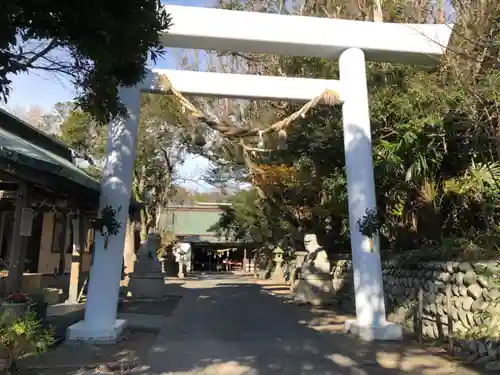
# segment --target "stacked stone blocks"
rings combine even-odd
[[[465,340],[487,321],[483,313],[486,309],[497,312],[500,317],[500,291],[484,275],[486,267],[494,271],[498,269],[497,262],[492,261],[472,263],[468,262],[433,262],[385,261],[383,265],[383,277],[388,321],[404,325],[411,330],[416,330],[417,325],[419,290],[422,290],[423,301],[422,332],[424,337],[431,339],[448,339],[448,302],[446,289],[450,289],[451,301],[450,313],[457,350],[477,357],[495,361],[500,360],[500,342],[496,338],[480,337]],[[354,288],[352,264],[349,260],[332,261],[332,281],[336,300],[344,310],[355,312],[354,297]]]

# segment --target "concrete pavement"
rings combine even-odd
[[[278,375],[365,375],[426,374],[439,375],[450,374],[471,375],[478,374],[419,348],[396,343],[362,343],[341,333],[343,317],[330,311],[314,310],[304,306],[296,306],[270,293],[251,279],[233,275],[209,275],[205,277],[182,282],[183,296],[175,312],[168,318],[149,355],[149,369],[143,374],[174,375]]]

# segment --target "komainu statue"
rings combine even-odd
[[[335,301],[335,298],[332,277],[330,273],[331,269],[331,265],[326,251],[319,245],[315,234],[306,234],[304,237],[304,244],[307,254],[299,272],[299,278],[294,289],[296,294],[296,300],[303,303],[309,303],[316,306],[324,305],[328,305]]]

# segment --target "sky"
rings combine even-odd
[[[50,112],[54,105],[58,102],[63,102],[72,100],[75,95],[71,83],[49,73],[39,72],[29,72],[31,73],[12,76],[11,93],[5,106],[7,109],[19,107],[24,108],[37,107],[41,108],[44,112]],[[202,157],[190,156],[186,160],[180,172],[181,177],[187,179],[182,185],[192,189],[203,191],[208,190],[210,186],[200,181],[201,174],[208,166],[208,161]],[[163,59],[151,67],[166,68],[172,69],[176,68],[176,58],[181,50],[169,49]],[[212,0],[169,0],[161,3],[168,4],[209,7],[215,2]]]

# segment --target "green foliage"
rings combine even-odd
[[[172,198],[175,193],[174,182],[179,166],[182,165],[189,138],[184,128],[178,126],[182,118],[179,104],[170,96],[147,94],[142,96],[141,114],[137,140],[136,162],[134,170],[133,197],[145,207],[141,211],[141,237],[146,238],[149,228],[153,226],[158,215],[157,206],[165,206]]]
[[[473,251],[479,256],[487,254],[499,246],[500,220],[500,141],[498,123],[500,112],[498,107],[500,80],[498,52],[500,33],[493,33],[500,10],[500,2],[493,1],[483,5],[457,6],[455,33],[449,53],[438,68],[418,67],[384,63],[367,63],[367,70],[371,120],[378,223],[382,251],[391,256],[413,249],[428,249],[431,257],[470,256]],[[265,213],[267,222],[277,221],[297,231],[314,231],[329,251],[349,252],[349,239],[344,148],[340,107],[317,108],[288,129],[287,150],[256,156],[254,162],[271,167],[279,164],[288,167],[287,174],[276,179],[252,177],[252,183],[264,193],[259,202],[273,208]],[[268,74],[321,78],[338,77],[338,62],[323,59],[250,55],[243,56]],[[301,14],[353,19],[370,19],[373,9],[370,2],[351,7],[339,0],[305,1],[300,8]],[[383,17],[392,22],[427,22],[431,19],[441,19],[443,11],[425,2],[419,5],[395,0],[384,2]],[[243,164],[237,154],[220,153],[219,173],[223,174]],[[258,207],[254,203],[254,212],[227,218],[219,224],[228,229],[246,228],[239,220],[258,214]],[[274,113],[276,119],[296,111],[297,106],[285,103],[278,110],[275,105],[261,106],[261,111]],[[224,1],[225,7],[248,9],[248,3]],[[287,2],[282,12],[294,12],[293,2]],[[247,122],[259,117],[255,112],[249,112]],[[272,138],[267,141],[272,148]]]
[[[377,212],[374,210],[367,210],[365,215],[362,219],[358,220],[357,224],[359,228],[360,233],[367,237],[371,238],[379,233],[380,229],[380,223]]]
[[[102,169],[98,167],[91,165],[86,168],[85,167],[85,172],[90,176],[99,181],[101,179],[102,173]]]
[[[22,316],[15,318],[6,313],[0,315],[0,347],[4,349],[7,356],[7,369],[14,370],[16,365],[16,361],[23,355],[33,353],[37,354],[47,351],[50,346],[54,343],[54,333],[52,329],[44,328],[36,317],[35,312],[29,311]]]
[[[141,114],[137,139],[137,146],[133,185],[133,197],[137,202],[142,204],[141,215],[144,235],[147,235],[147,228],[154,224],[157,206],[167,204],[175,195],[174,183],[178,167],[182,164],[185,153],[189,148],[189,136],[186,131],[177,125],[183,120],[179,105],[168,96],[145,94],[142,98]],[[93,160],[104,160],[107,137],[107,125],[97,121],[89,114],[85,112],[75,103],[57,103],[52,120],[61,124],[59,138],[73,148],[79,153]],[[90,175],[99,180],[102,172],[100,168],[91,165],[84,170]]]
[[[223,207],[223,212],[218,223],[213,227],[208,230],[216,232],[218,236],[251,242],[264,243],[271,235],[271,228],[264,211],[265,209],[261,202],[255,189],[242,190],[237,193],[227,201],[232,205],[228,207]]]
[[[118,235],[121,228],[121,224],[116,219],[116,214],[121,210],[121,206],[116,210],[112,208],[112,207],[108,205],[101,210],[100,215],[94,222],[94,229],[98,230],[103,236],[107,234],[115,236]]]
[[[174,185],[172,188],[173,192],[170,201],[171,204],[192,205],[197,203],[195,202],[210,203],[225,203],[231,195],[223,190],[217,190],[206,192],[191,190],[185,188],[181,186]]]
[[[189,141],[188,134],[181,128],[178,125],[181,120],[179,105],[169,96],[165,96],[152,94],[144,94],[142,98],[141,115],[137,140],[136,165],[136,170],[139,172],[142,166],[146,166],[149,171],[148,175],[153,178],[155,172],[164,170],[170,179],[177,167],[182,161],[183,154]]]
[[[69,103],[65,105],[72,106],[61,121],[59,138],[64,142],[77,151],[83,154],[96,158],[100,158],[104,156],[107,136],[107,127],[93,120],[92,116],[75,107],[74,103]],[[56,105],[62,105],[62,103],[57,103]]]
[[[141,0],[117,4],[107,0],[76,1],[50,0],[41,2],[34,0],[5,0],[3,4],[0,19],[0,67],[0,95],[6,100],[10,91],[11,76],[35,69],[65,74],[75,85],[79,95],[77,101],[80,107],[91,113],[99,120],[105,120],[122,109],[117,99],[117,86],[133,86],[146,76],[146,64],[149,56],[154,62],[162,52],[159,35],[170,27],[171,21],[159,0]]]

